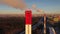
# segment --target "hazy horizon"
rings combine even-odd
[[[24,0],[24,2],[27,6],[27,8],[31,8],[34,15],[35,14],[39,14],[40,13],[41,14],[42,13],[43,14],[43,11],[44,11],[44,13],[51,14],[60,14],[60,0]],[[14,6],[8,6],[6,3],[5,5],[3,1],[1,4],[0,2],[0,14],[24,14],[25,9],[23,10],[22,10],[18,7],[19,8],[12,7]],[[41,9],[44,10],[42,11],[40,12],[37,11],[37,9]],[[32,9],[32,5],[36,7],[34,7]],[[12,3],[12,0],[11,1]],[[17,1],[18,3],[18,0]],[[21,3],[20,2],[20,4],[21,4]],[[34,8],[36,9],[33,9]]]

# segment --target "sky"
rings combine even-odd
[[[24,0],[27,5],[27,8],[32,8],[33,3],[34,4],[36,5],[36,9],[35,9],[32,9],[32,12],[35,14],[39,14],[43,12],[38,12],[35,10],[38,9],[42,9],[45,13],[50,14],[60,14],[60,0]],[[0,14],[5,14],[3,13],[8,14],[6,13],[11,14],[18,14],[22,13],[23,15],[24,12],[25,11],[18,8],[15,8],[11,6],[9,6],[6,4],[4,4],[0,3]]]

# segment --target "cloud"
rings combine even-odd
[[[37,9],[37,12],[41,12],[41,9]]]
[[[36,4],[33,4],[32,7],[32,9],[36,9]]]
[[[6,4],[15,8],[24,9],[27,7],[26,3],[22,0],[3,0],[2,2]]]

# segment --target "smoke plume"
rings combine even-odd
[[[26,8],[26,5],[24,1],[22,0],[4,0],[1,2],[5,2],[4,3],[15,8],[24,9]]]
[[[32,9],[36,9],[36,4],[33,4],[32,7]]]

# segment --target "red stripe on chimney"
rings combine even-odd
[[[26,10],[25,13],[25,17],[26,23],[24,24],[32,24],[32,11],[30,10]]]

